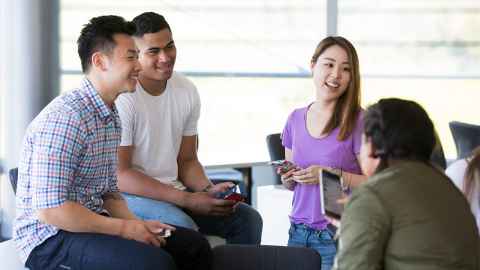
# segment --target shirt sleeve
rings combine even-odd
[[[134,134],[135,128],[135,113],[136,113],[132,98],[129,96],[124,95],[120,95],[115,101],[115,105],[119,115],[121,123],[121,139],[120,146],[129,146],[133,145]]]
[[[198,122],[200,115],[201,110],[201,106],[200,97],[197,90],[194,85],[193,87],[192,85],[194,92],[193,90],[192,99],[192,109],[187,119],[183,133],[183,136],[192,136],[197,134],[198,132],[197,127],[198,129]]]
[[[32,208],[36,209],[53,208],[62,205],[68,198],[69,189],[73,186],[77,165],[83,153],[86,132],[76,116],[66,113],[52,113],[46,117],[44,121],[37,126],[37,129],[29,139],[32,151],[28,169],[29,184],[32,190]]]
[[[116,172],[112,174],[111,173],[111,178],[109,179],[108,186],[108,193],[116,193],[120,192],[120,191],[118,187],[118,182],[116,174]]]
[[[354,129],[352,134],[353,146],[353,152],[355,155],[359,155],[362,141],[363,125],[363,119],[364,115],[363,110],[359,115]]]
[[[339,246],[334,266],[334,270],[354,269],[359,270],[370,270],[383,269],[384,252],[389,236],[391,229],[390,219],[387,212],[384,208],[384,204],[373,191],[364,186],[359,188],[353,194],[344,211],[341,222]]]
[[[282,144],[285,148],[292,149],[293,144],[293,140],[292,135],[293,135],[292,126],[295,124],[293,123],[294,115],[295,111],[289,115],[289,116],[282,132],[281,136],[282,142]]]

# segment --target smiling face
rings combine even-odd
[[[107,55],[105,63],[108,72],[107,74],[110,85],[120,93],[125,92],[133,92],[135,89],[139,73],[141,69],[138,59],[138,51],[132,37],[125,34],[115,34],[114,36],[115,46],[111,52]]]
[[[140,51],[139,60],[142,67],[142,71],[140,75],[141,81],[142,79],[166,82],[172,75],[176,57],[176,47],[171,33],[168,28],[166,28],[154,33],[147,33],[140,37],[135,37],[135,41]]]
[[[345,93],[351,80],[351,66],[347,52],[347,51],[338,45],[332,45],[323,51],[323,52],[311,66],[314,82],[316,89],[317,100],[328,101],[336,100]]]

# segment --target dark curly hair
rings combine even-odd
[[[135,17],[132,21],[136,26],[135,36],[141,37],[145,34],[158,32],[166,28],[171,32],[171,28],[163,16],[154,12],[145,12]]]
[[[109,15],[107,16],[101,16],[92,18],[83,28],[77,42],[78,48],[78,52],[81,62],[83,73],[87,73],[91,65],[91,57],[94,53],[100,51],[110,53],[116,45],[113,36],[116,34],[126,34],[132,36],[135,32],[135,25],[131,22],[125,21],[121,16]]]
[[[370,140],[376,151],[374,154],[380,158],[381,162],[378,169],[380,170],[388,167],[388,160],[395,159],[412,160],[416,160],[428,163],[436,142],[435,135],[434,126],[426,111],[420,105],[413,101],[405,100],[394,98],[382,99],[368,108],[364,117],[364,134]]]

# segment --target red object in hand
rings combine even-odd
[[[228,200],[230,200],[238,202],[244,202],[245,200],[245,199],[241,194],[237,193],[232,193],[228,195],[223,199]]]

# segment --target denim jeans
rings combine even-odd
[[[171,270],[182,269],[186,270],[201,269],[210,269],[212,264],[212,253],[208,241],[199,233],[185,228],[177,227],[170,237],[166,238],[167,243],[165,247],[160,248],[132,240],[110,235],[90,233],[75,233],[60,231],[35,248],[30,254],[25,265],[31,270],[149,270]]]
[[[177,226],[198,230],[204,234],[215,235],[225,238],[228,244],[260,244],[263,224],[262,218],[258,212],[247,204],[241,203],[238,204],[235,211],[232,215],[224,216],[204,216],[194,214],[168,202],[159,201],[144,197],[123,193],[123,195],[128,204],[129,209],[140,218],[146,220],[155,220]]]
[[[332,268],[337,250],[334,238],[334,232],[328,228],[321,230],[312,229],[307,226],[303,224],[297,224],[291,223],[289,234],[288,246],[306,247],[311,248],[315,250],[320,254],[322,262],[321,270],[329,270]]]

